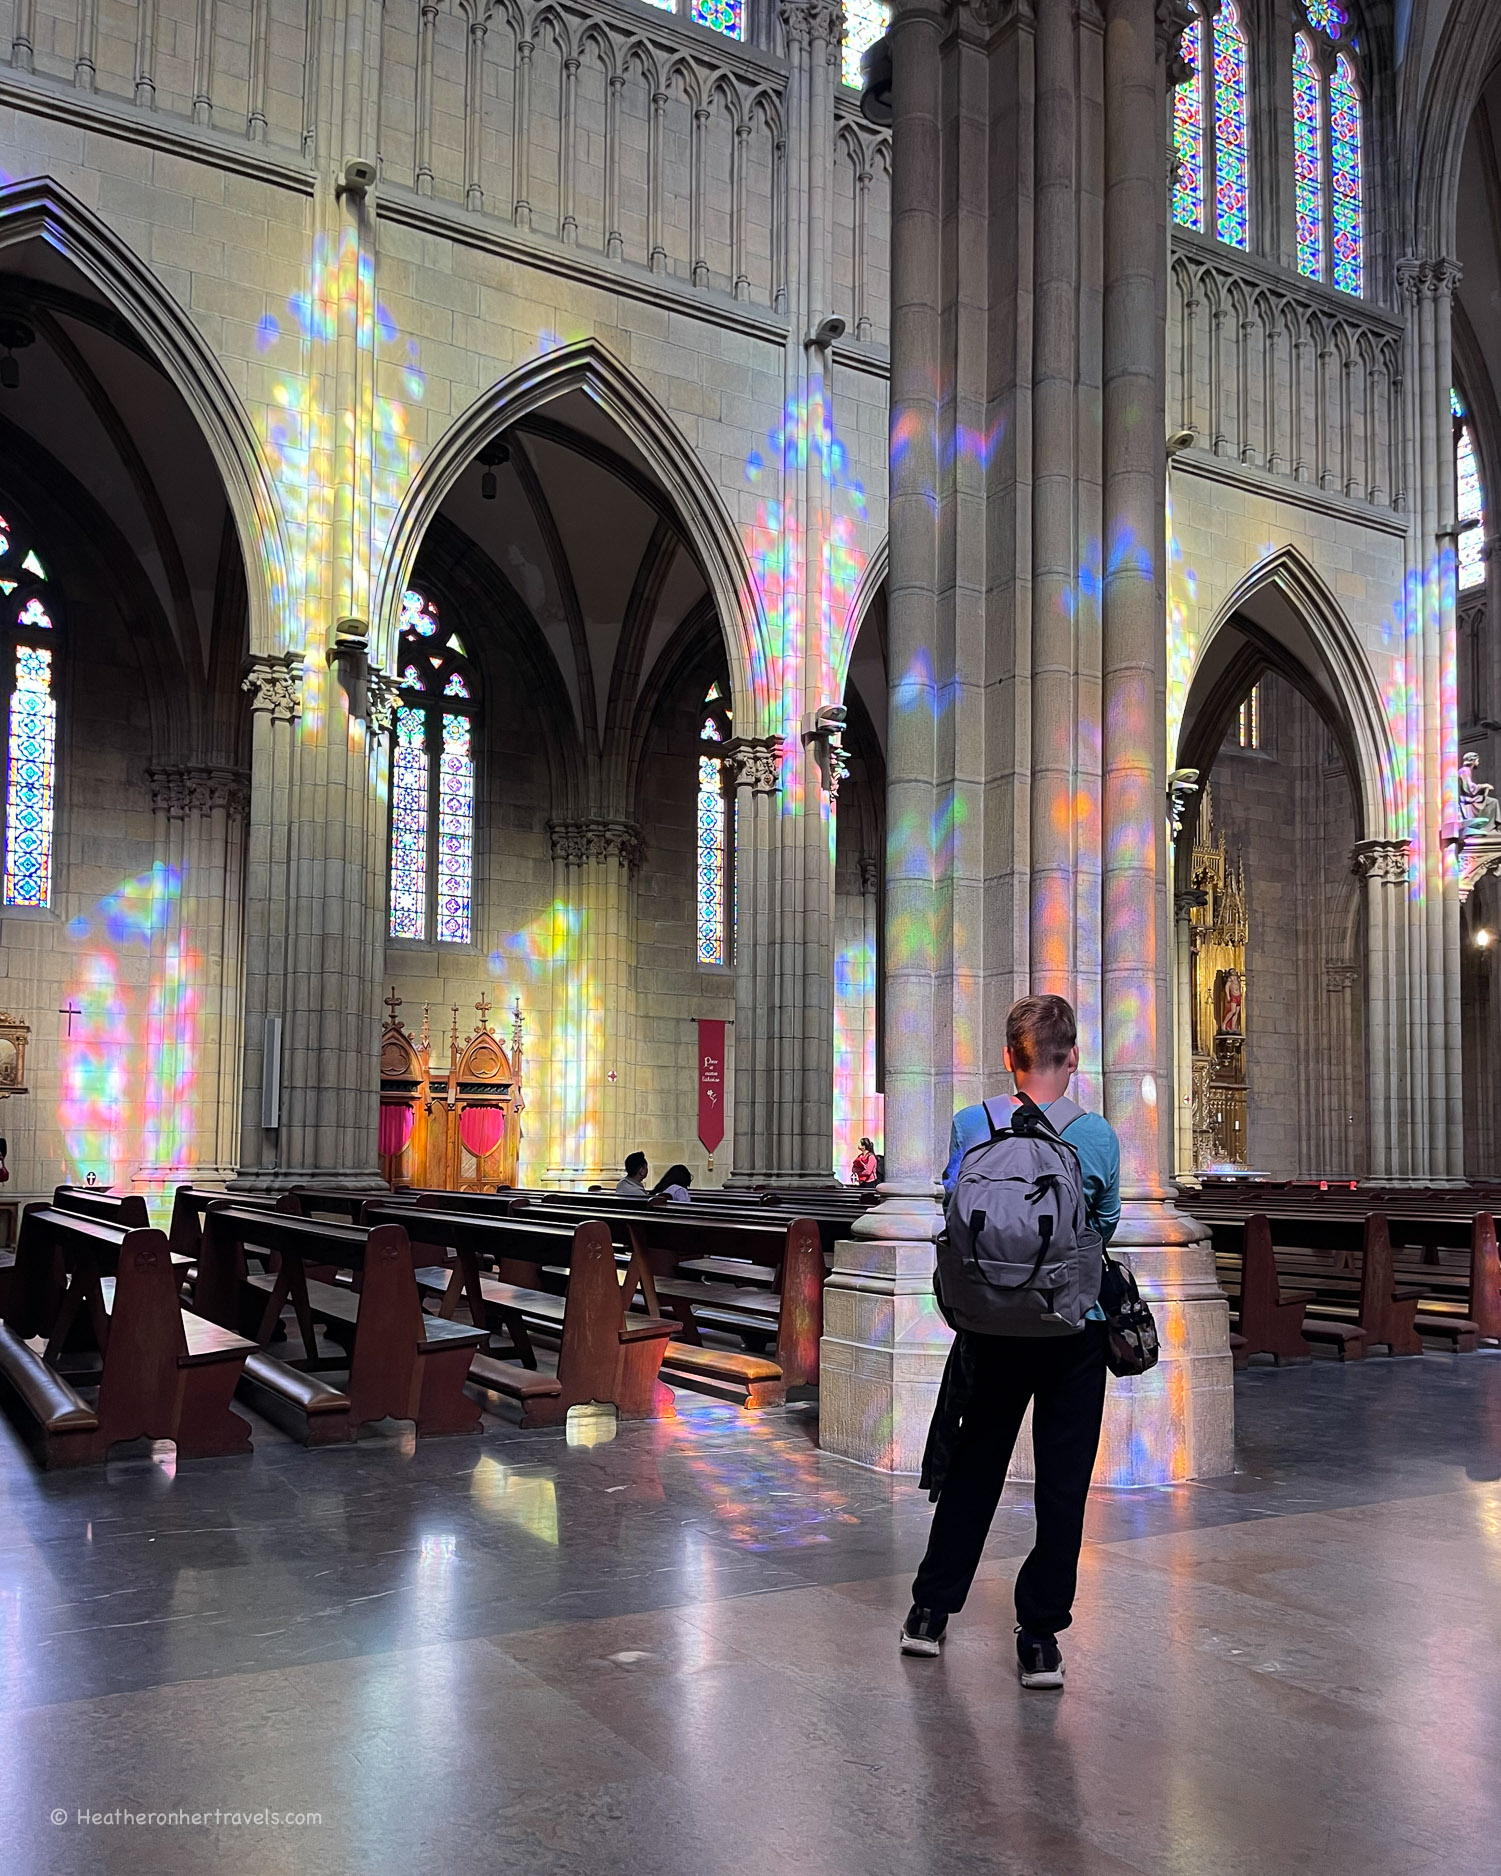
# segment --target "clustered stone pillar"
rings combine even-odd
[[[270,1189],[306,1178],[367,1183],[377,1175],[379,984],[384,949],[383,772],[390,703],[386,681],[367,670],[362,649],[332,653],[325,671],[314,671],[294,653],[255,659],[245,680],[253,711],[250,844],[247,874],[245,1077],[239,1185]]]
[[[136,1176],[147,1183],[216,1182],[231,1177],[236,1167],[240,1097],[240,1003],[242,991],[245,828],[248,806],[247,777],[232,768],[203,764],[171,764],[152,769],[148,775],[155,821],[155,904],[153,908],[147,1046],[151,1112],[147,1128],[147,1159]]]
[[[892,433],[903,441],[892,462],[886,968],[887,1179],[880,1204],[839,1248],[825,1300],[820,1437],[830,1449],[894,1470],[916,1470],[949,1338],[931,1300],[938,1170],[954,1105],[1003,1088],[1004,1013],[1026,991],[1068,994],[1082,1018],[1081,1098],[1103,1107],[1122,1138],[1123,1216],[1118,1238],[1158,1316],[1164,1358],[1150,1375],[1111,1387],[1099,1476],[1123,1484],[1222,1473],[1232,1464],[1232,1399],[1226,1311],[1204,1230],[1168,1203],[1171,969],[1165,760],[1165,386],[1167,63],[1176,39],[1151,0],[1034,8],[989,0],[897,0],[894,22]]]
[[[1403,658],[1406,717],[1396,726],[1406,771],[1393,777],[1385,824],[1354,849],[1353,865],[1367,882],[1372,1176],[1400,1182],[1450,1183],[1463,1177],[1463,1087],[1460,1018],[1460,917],[1457,874],[1443,837],[1457,833],[1456,586],[1457,527],[1450,403],[1452,382],[1451,307],[1460,272],[1453,261],[1403,259],[1396,269],[1406,317],[1401,388],[1409,517]]]
[[[738,724],[764,731],[727,751],[736,766],[738,907],[733,1184],[826,1185],[832,1181],[834,908],[833,747],[838,735],[818,730],[818,714],[839,703],[843,683],[836,671],[830,561],[834,448],[830,265],[834,111],[843,18],[837,0],[779,0],[789,67],[783,172],[786,208],[780,297],[789,323],[779,461],[780,528],[776,578],[767,584],[769,654],[757,725],[737,698]]]
[[[635,879],[644,853],[640,828],[625,820],[597,817],[550,824],[555,884],[551,1040],[547,1066],[551,1157],[545,1181],[567,1186],[617,1175],[626,1153],[637,1145],[630,1102],[636,1086]]]

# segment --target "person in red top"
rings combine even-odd
[[[853,1181],[857,1186],[877,1183],[878,1173],[877,1160],[872,1140],[868,1137],[862,1137],[860,1141],[860,1149],[852,1164],[852,1175]]]

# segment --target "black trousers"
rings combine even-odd
[[[1106,1329],[1103,1323],[1088,1323],[1078,1335],[1054,1339],[971,1336],[974,1388],[965,1406],[957,1443],[937,1502],[927,1551],[912,1587],[916,1606],[948,1614],[963,1608],[981,1557],[1028,1401],[1033,1403],[1036,1541],[1019,1574],[1015,1594],[1018,1621],[1032,1634],[1054,1634],[1070,1626],[1087,1494],[1098,1446],[1106,1388]]]

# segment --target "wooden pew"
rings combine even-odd
[[[169,1238],[174,1254],[196,1260],[202,1243],[202,1219],[211,1205],[233,1204],[273,1210],[276,1203],[275,1196],[262,1194],[232,1195],[221,1189],[182,1185],[175,1188],[173,1209],[169,1227]]]
[[[1285,1297],[1281,1291],[1269,1226],[1264,1215],[1255,1215],[1243,1227],[1240,1302],[1238,1328],[1244,1339],[1247,1358],[1259,1353],[1270,1353],[1275,1363],[1311,1360],[1311,1351],[1303,1333],[1306,1296],[1300,1293]],[[1359,1352],[1365,1353],[1362,1337]]]
[[[55,1207],[88,1217],[129,1227],[149,1227],[151,1223],[145,1197],[136,1193],[120,1194],[104,1193],[92,1188],[63,1185],[55,1188],[52,1202]]]
[[[1285,1198],[1268,1214],[1256,1214],[1242,1223],[1210,1210],[1208,1217],[1219,1251],[1238,1251],[1238,1233],[1261,1217],[1280,1251],[1282,1276],[1312,1291],[1308,1331],[1327,1341],[1341,1322],[1357,1322],[1365,1329],[1367,1342],[1392,1347],[1388,1332],[1395,1333],[1402,1352],[1415,1352],[1414,1335],[1447,1340],[1459,1351],[1475,1347],[1480,1331],[1466,1310],[1472,1295],[1484,1295],[1485,1283],[1472,1268],[1470,1285],[1456,1272],[1449,1276],[1411,1270],[1408,1274],[1395,1270],[1391,1238],[1400,1233],[1417,1236],[1412,1218],[1390,1221],[1384,1212],[1329,1206],[1314,1217]],[[1472,1245],[1472,1262],[1481,1257],[1478,1219],[1473,1225],[1454,1219],[1447,1221],[1419,1220],[1420,1240]],[[1403,1330],[1403,1310],[1410,1301],[1416,1311],[1412,1330]],[[1374,1243],[1377,1264],[1366,1278],[1367,1248]]]
[[[337,1437],[336,1414],[345,1411],[331,1403],[313,1406],[304,1387],[291,1394],[277,1369],[308,1376],[324,1368],[348,1368],[346,1429],[349,1437],[365,1422],[389,1418],[413,1421],[420,1436],[481,1431],[480,1406],[463,1391],[472,1353],[485,1341],[485,1330],[436,1319],[423,1313],[407,1232],[400,1223],[383,1223],[367,1229],[306,1220],[292,1214],[229,1206],[211,1208],[205,1217],[205,1255],[231,1259],[253,1248],[280,1256],[276,1272],[244,1277],[243,1283],[266,1298],[257,1338],[264,1347],[289,1300],[304,1338],[302,1360],[258,1365],[252,1381],[288,1411],[294,1426],[317,1415],[323,1439]],[[339,1362],[318,1356],[313,1320],[320,1320],[347,1354]],[[359,1286],[309,1280],[307,1269],[321,1265],[350,1270]]]
[[[44,1467],[101,1462],[114,1444],[144,1438],[174,1441],[181,1458],[250,1452],[251,1427],[230,1405],[252,1343],[181,1309],[169,1242],[160,1230],[111,1224],[56,1207],[28,1206],[18,1249],[18,1270],[28,1272],[0,1333],[0,1383],[25,1435]],[[48,1294],[57,1258],[81,1291],[99,1351],[96,1400],[92,1407],[54,1365],[68,1329],[65,1321],[33,1327],[37,1302]],[[50,1337],[46,1350],[37,1347],[44,1333]]]
[[[520,1365],[477,1353],[470,1363],[469,1379],[521,1404],[524,1426],[556,1423],[573,1406],[592,1401],[615,1405],[622,1417],[671,1417],[675,1412],[671,1392],[658,1377],[675,1325],[656,1313],[632,1314],[628,1306],[643,1281],[650,1295],[650,1274],[631,1261],[622,1287],[609,1226],[588,1220],[572,1228],[470,1214],[371,1205],[365,1215],[372,1225],[401,1218],[417,1243],[451,1250],[464,1261],[459,1267],[430,1266],[420,1272],[418,1281],[446,1313],[479,1288],[479,1322],[506,1330],[523,1357]],[[548,1261],[566,1266],[566,1291],[562,1297],[506,1279],[519,1264],[540,1271]],[[557,1376],[538,1375],[530,1337],[537,1326],[559,1337]],[[494,1257],[504,1274],[494,1278],[477,1275],[479,1258]]]
[[[731,1301],[696,1286],[686,1297],[675,1292],[672,1310],[680,1331],[664,1357],[662,1372],[667,1379],[746,1408],[781,1404],[789,1387],[816,1387],[824,1265],[805,1223],[797,1231],[773,1221],[702,1221],[652,1210],[648,1220],[639,1208],[611,1213],[607,1221],[616,1242],[652,1280],[652,1288],[642,1285],[646,1313],[659,1316],[669,1308],[655,1286],[674,1281],[686,1251],[699,1248],[706,1241],[775,1259],[774,1275],[784,1268],[788,1241],[793,1241],[792,1282],[786,1293],[769,1293],[749,1281]],[[465,1216],[512,1229],[491,1239],[503,1279],[522,1281],[521,1272],[506,1269],[505,1257],[526,1258],[525,1230],[562,1232],[586,1220],[584,1199],[575,1217],[565,1207],[507,1206],[504,1199],[485,1194],[426,1193],[415,1195],[423,1209],[456,1218]],[[726,1329],[754,1345],[747,1353],[704,1344],[692,1308],[695,1298],[703,1324]],[[403,1217],[408,1201],[399,1194],[392,1209],[366,1215]],[[430,1236],[427,1226],[413,1225],[419,1238]],[[539,1281],[548,1281],[546,1263]],[[676,1249],[663,1241],[676,1238]]]
[[[1476,1214],[1472,1222],[1469,1313],[1476,1324],[1478,1338],[1488,1342],[1501,1342],[1501,1260],[1498,1256],[1497,1232],[1494,1215],[1489,1211]]]
[[[661,1306],[679,1315],[689,1347],[702,1347],[701,1326],[724,1327],[769,1351],[773,1341],[784,1386],[789,1390],[817,1388],[825,1266],[820,1225],[813,1219],[714,1218],[692,1213],[687,1206],[612,1209],[610,1221],[625,1226],[632,1249],[653,1273]],[[706,1255],[776,1270],[778,1287],[768,1294],[757,1282],[699,1282],[681,1272],[688,1261],[701,1262]],[[693,1359],[674,1346],[663,1366],[669,1370],[692,1371]],[[558,1204],[549,1210],[569,1215],[570,1207]]]

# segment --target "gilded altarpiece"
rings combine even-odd
[[[461,1040],[454,1007],[446,1071],[433,1070],[428,1008],[424,1005],[421,1037],[414,1037],[397,1018],[400,1001],[393,989],[381,1038],[379,1155],[382,1175],[394,1189],[422,1188],[455,1191],[475,1191],[516,1184],[522,1117],[525,1105],[522,1092],[522,1019],[519,1007],[514,1011],[509,1053],[488,1023],[489,1003],[483,995],[476,1005],[480,1024]]]
[[[1215,836],[1211,794],[1205,789],[1191,859],[1191,914],[1192,1125],[1194,1169],[1199,1172],[1244,1170],[1248,1167],[1246,1045],[1247,1023],[1246,947],[1248,928],[1243,870],[1239,858],[1230,863],[1223,834]]]

